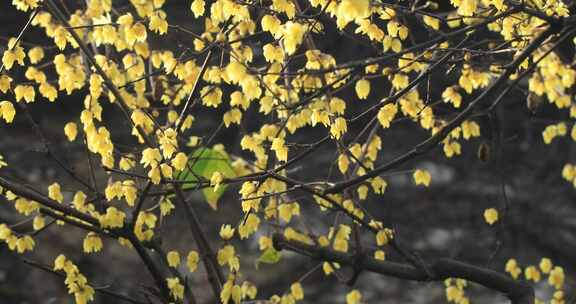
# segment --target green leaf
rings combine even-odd
[[[180,174],[179,178],[188,181],[198,181],[198,176],[208,180],[210,179],[214,172],[219,172],[226,178],[232,178],[236,176],[234,169],[232,168],[230,159],[226,153],[209,148],[198,148],[189,155],[189,166],[191,169],[191,173],[187,168]],[[220,185],[216,191],[214,191],[214,187],[204,188],[202,191],[205,198],[208,203],[213,209],[217,209],[217,202],[227,188],[227,185]]]
[[[276,251],[273,247],[269,247],[271,248],[266,249],[263,254],[259,257],[256,263],[256,268],[258,268],[259,263],[271,264],[275,264],[279,262],[281,258],[281,255],[279,251]]]

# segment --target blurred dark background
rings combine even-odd
[[[573,186],[563,180],[560,173],[564,164],[575,159],[576,147],[568,138],[557,139],[550,145],[543,145],[541,133],[545,126],[566,119],[547,101],[534,113],[526,108],[526,85],[513,91],[499,107],[492,121],[481,121],[483,137],[462,144],[462,155],[447,160],[440,149],[387,175],[388,188],[384,196],[370,196],[364,206],[376,217],[396,229],[398,240],[405,247],[418,252],[424,260],[442,257],[450,257],[502,271],[508,258],[515,257],[521,266],[538,264],[541,257],[547,257],[567,270],[567,299],[573,296],[573,276],[576,260],[576,219],[576,192]],[[104,287],[143,300],[139,292],[143,286],[152,284],[148,273],[136,255],[111,240],[105,240],[103,252],[89,255],[82,253],[82,242],[85,232],[73,227],[53,225],[36,238],[37,247],[34,252],[19,256],[0,244],[0,303],[68,303],[73,300],[66,292],[62,278],[27,265],[22,258],[50,265],[58,254],[62,253],[74,260],[93,286]],[[79,185],[67,176],[49,154],[23,114],[19,111],[13,124],[0,126],[0,153],[11,166],[3,171],[41,191],[55,180],[62,184],[66,200],[70,200]],[[78,120],[85,92],[78,91],[67,97],[63,92],[54,104],[42,99],[28,106],[30,114],[43,130],[53,152],[81,176],[88,175],[86,154],[79,142],[69,143],[62,132],[65,122]],[[284,292],[292,282],[316,266],[317,262],[287,253],[278,265],[253,267],[258,255],[257,237],[247,241],[234,243],[246,258],[241,268],[245,278],[258,284],[260,299]],[[413,283],[367,273],[357,283],[367,303],[441,303],[445,301],[443,285],[436,283]],[[241,216],[237,187],[230,187],[220,202],[220,211],[212,211],[197,192],[192,195],[204,228],[216,247],[220,225],[237,223]],[[330,29],[335,23],[323,18],[327,35],[314,37],[317,47],[340,60],[378,55],[369,42],[356,39],[350,30],[343,34]],[[401,119],[393,128],[381,133],[383,149],[378,160],[382,163],[404,153],[428,136],[413,122]],[[325,180],[330,168],[335,171],[336,146],[331,143],[323,146],[289,172],[293,178],[305,181]],[[343,302],[343,295],[350,289],[318,271],[303,282],[307,303]],[[244,134],[257,130],[265,120],[254,104],[245,116],[241,127],[233,127],[220,131],[213,142],[224,144],[230,154],[249,156],[241,151],[238,143]],[[183,216],[178,211],[163,222],[164,250],[178,250],[182,256],[195,247]],[[0,50],[5,48],[9,37],[16,36],[28,18],[27,14],[15,10],[8,1],[0,1]],[[168,0],[165,7],[170,24],[178,24],[201,31],[189,10],[190,1]],[[212,134],[219,124],[223,111],[197,107],[192,135]],[[131,133],[119,111],[108,103],[104,103],[104,124],[117,132],[114,139],[121,143]],[[296,220],[322,233],[327,226],[309,198],[301,198],[302,217]],[[475,303],[506,303],[505,298],[478,286],[470,286],[465,290]],[[209,303],[212,297],[202,268],[191,277],[192,285],[201,303]],[[438,101],[442,91],[454,78],[439,71],[431,77],[431,100]],[[409,170],[416,167],[429,169],[433,176],[431,188],[414,187]],[[289,139],[294,142],[313,143],[327,134],[326,129],[304,128]],[[171,49],[177,54],[191,45],[191,37],[170,29],[168,36]],[[24,35],[21,43],[27,48],[33,45],[51,46],[50,42],[40,30],[34,29]],[[503,210],[507,204],[509,208],[504,218],[495,226],[486,225],[482,216],[484,209],[494,207]],[[370,101],[356,102],[352,90],[346,89],[338,95],[347,101],[351,116],[369,107]],[[11,204],[1,200],[0,205],[0,222],[12,224],[21,222],[24,218],[15,213]],[[493,136],[501,136],[501,145],[492,146],[488,162],[478,160],[477,151],[481,143],[493,143]],[[378,79],[372,81],[371,99],[388,91],[388,80]],[[537,284],[537,295],[547,299],[553,291],[543,282]],[[95,303],[124,303],[117,299],[97,293]],[[368,120],[349,126],[349,134],[357,134]],[[452,114],[449,106],[439,105],[434,111],[440,115]],[[97,176],[99,184],[104,186],[109,177],[100,170]],[[422,31],[414,39],[425,40],[427,33]],[[24,231],[31,230],[29,222],[18,227]],[[167,47],[166,43],[160,45],[152,43],[152,48]],[[341,177],[334,174],[330,179],[337,182]],[[388,259],[398,258],[393,252],[389,252]],[[253,43],[263,44],[269,36]],[[290,155],[296,155],[300,148],[295,148]],[[9,94],[0,99],[13,99]]]

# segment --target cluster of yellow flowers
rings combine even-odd
[[[570,119],[572,120],[572,128],[564,121],[553,124],[547,125],[542,132],[543,140],[545,144],[551,144],[555,138],[562,137],[570,135],[572,141],[576,142],[576,122],[573,121],[576,119],[576,106],[572,101],[573,98],[569,90],[576,81],[576,71],[561,62],[558,56],[554,54],[550,54],[538,63],[537,72],[533,73],[529,81],[529,88],[532,93],[538,96],[545,96],[549,102],[555,105],[558,109],[568,111]],[[569,182],[574,182],[570,177],[569,163],[562,172],[565,179]]]
[[[257,293],[257,289],[251,282],[245,281],[240,284],[236,284],[236,276],[230,275],[223,287],[220,295],[220,299],[223,304],[228,304],[231,300],[236,304],[240,304],[245,299],[255,299]],[[281,303],[277,300],[272,300],[272,303]],[[275,299],[276,295],[271,298]],[[281,302],[284,304],[285,302]]]
[[[99,220],[100,224],[103,228],[121,228],[124,226],[126,217],[125,213],[115,207],[108,207],[105,214],[99,216]]]
[[[563,290],[565,283],[565,276],[564,269],[560,266],[555,266],[549,258],[542,258],[537,266],[533,265],[528,265],[524,270],[524,275],[525,279],[537,283],[541,281],[545,275],[548,277],[548,285],[554,288],[555,291],[553,297],[550,301],[551,304],[561,304],[565,303]],[[505,265],[505,269],[513,278],[518,279],[522,272],[522,268],[520,267],[515,259],[509,259]],[[535,303],[546,303],[542,300],[537,298]]]
[[[446,297],[449,303],[464,304],[469,304],[470,302],[469,298],[465,294],[465,288],[467,284],[466,280],[460,279],[454,279],[450,278],[445,280],[445,288]]]
[[[134,227],[134,232],[137,238],[142,241],[146,241],[151,240],[154,235],[154,229],[157,223],[157,216],[151,212],[147,212],[141,211],[138,215]]]
[[[29,235],[25,235],[20,237],[13,232],[6,224],[0,224],[0,240],[6,243],[9,249],[17,252],[21,254],[27,251],[32,251],[35,246],[35,242],[33,238]]]
[[[76,265],[71,261],[64,256],[65,255],[60,254],[54,261],[54,271],[63,271],[66,276],[65,282],[67,286],[69,294],[74,294],[75,299],[75,303],[80,304],[86,304],[94,299],[94,288],[89,285],[86,277],[81,273]]]
[[[188,161],[188,157],[182,152],[175,153],[178,148],[176,138],[176,133],[171,129],[169,129],[164,132],[159,132],[158,138],[159,136],[160,149],[156,148],[148,148],[144,149],[140,163],[144,165],[145,168],[149,166],[148,176],[154,184],[159,184],[162,178],[169,179],[173,177],[174,170],[179,171],[184,170]],[[170,160],[170,164],[169,162],[164,160]]]

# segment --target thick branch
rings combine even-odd
[[[186,200],[182,191],[179,185],[175,184],[173,185],[177,200],[184,209],[188,223],[189,223],[191,232],[195,239],[208,275],[208,279],[216,297],[219,298],[221,289],[225,279],[224,275],[216,259],[214,252],[211,247],[201,226],[196,214],[190,205]]]
[[[63,204],[61,204],[39,193],[25,187],[19,184],[12,182],[5,178],[0,176],[0,185],[4,188],[9,190],[18,196],[35,201],[44,206],[63,213],[66,215],[72,216],[76,218],[87,222],[95,226],[99,226],[99,221],[91,216],[83,213],[77,210]]]
[[[162,299],[167,301],[169,298],[169,290],[166,282],[164,279],[164,277],[151,257],[146,250],[146,249],[142,244],[135,236],[131,235],[129,239],[130,242],[135,249],[138,254],[152,276],[154,280],[156,285],[160,288]]]
[[[485,286],[487,288],[498,291],[506,295],[510,299],[512,304],[530,304],[534,303],[534,292],[532,287],[525,282],[515,280],[503,274],[490,269],[484,268],[447,258],[441,258],[427,266],[430,271],[430,275],[423,270],[404,264],[394,262],[377,260],[369,256],[363,256],[359,258],[355,255],[334,251],[329,249],[306,244],[296,241],[288,240],[280,234],[273,235],[274,246],[278,251],[283,249],[299,253],[319,260],[338,263],[344,265],[357,267],[362,270],[373,272],[406,280],[417,281],[442,281],[448,278],[459,278]]]

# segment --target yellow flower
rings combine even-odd
[[[290,286],[291,294],[294,298],[296,300],[302,300],[304,297],[304,292],[302,287],[300,283],[298,282],[296,283],[294,283]]]
[[[74,122],[70,122],[66,124],[64,128],[64,132],[67,137],[69,141],[74,141],[77,136],[78,131],[77,130],[77,126]]]
[[[146,28],[143,24],[139,22],[129,27],[126,27],[125,30],[126,41],[131,45],[132,45],[136,42],[142,42],[146,41],[147,37],[147,32]]]
[[[169,266],[175,268],[176,266],[177,268],[180,263],[180,256],[178,252],[176,251],[171,251],[167,253],[166,259],[168,263]]]
[[[119,210],[114,207],[108,207],[105,214],[99,217],[99,221],[101,226],[104,228],[122,228],[124,225],[124,221],[126,217],[125,213]]]
[[[461,153],[461,148],[460,144],[456,141],[452,141],[446,140],[444,141],[443,150],[444,152],[447,157],[450,158],[455,155],[460,155]]]
[[[166,20],[166,13],[162,11],[156,11],[158,12],[150,17],[149,26],[150,30],[157,33],[161,35],[166,34],[168,29],[168,24]]]
[[[171,164],[177,171],[181,171],[185,169],[188,162],[188,158],[184,153],[180,152],[176,154],[176,155],[172,160]]]
[[[43,47],[34,47],[28,51],[28,56],[32,64],[35,64],[41,61],[44,57],[44,50],[41,48]]]
[[[279,36],[281,33],[281,29],[282,25],[281,21],[274,16],[270,15],[266,15],[262,18],[261,23],[262,29],[263,31],[267,31],[269,32],[275,37]]]
[[[342,252],[347,252],[348,250],[348,241],[350,237],[351,229],[348,225],[341,224],[338,229],[334,238],[333,246],[334,250]]]
[[[284,37],[283,41],[286,53],[289,55],[291,55],[295,53],[298,47],[302,42],[304,35],[306,31],[305,27],[302,24],[290,21],[289,21],[284,24],[284,29],[283,31]]]
[[[334,269],[330,263],[326,262],[324,262],[323,265],[323,270],[325,274],[325,275],[329,275],[334,272]]]
[[[387,187],[387,182],[382,178],[378,176],[378,177],[373,178],[371,181],[371,185],[373,189],[376,194],[383,194],[385,191]]]
[[[541,274],[539,270],[534,266],[529,266],[524,270],[525,278],[528,280],[532,280],[537,283],[538,282],[539,282],[541,278]]]
[[[426,15],[424,15],[423,18],[424,23],[432,28],[436,30],[439,30],[440,28],[440,20],[436,18]]]
[[[37,231],[45,227],[45,222],[44,218],[40,215],[38,215],[34,217],[33,224],[33,229]]]
[[[233,236],[235,231],[236,230],[229,225],[227,223],[226,225],[222,225],[219,233],[220,237],[224,240],[230,240]]]
[[[241,82],[246,76],[247,74],[247,70],[245,66],[241,63],[236,61],[231,61],[228,65],[225,70],[226,74],[232,83],[237,84]]]
[[[210,185],[215,188],[213,190],[215,193],[219,187],[221,183],[224,179],[224,176],[219,171],[215,171],[212,175],[210,179]]]
[[[408,86],[409,82],[409,78],[407,75],[400,73],[396,73],[398,74],[395,74],[392,80],[392,84],[393,88],[398,90],[403,89]]]
[[[453,3],[456,2],[460,4],[456,5],[458,8],[457,13],[463,16],[473,16],[477,9],[477,4],[478,6],[477,0],[460,0],[454,1],[456,0],[451,0]]]
[[[156,167],[161,160],[162,158],[159,149],[155,148],[146,148],[142,153],[141,164],[143,164],[145,168],[149,166]]]
[[[20,197],[21,198],[16,199],[14,208],[20,213],[27,216],[36,211],[39,209],[39,205],[36,202],[28,200],[24,198]]]
[[[383,46],[384,52],[386,52],[391,49],[392,51],[397,53],[401,51],[402,49],[402,45],[400,40],[391,36],[385,36],[383,40]]]
[[[193,13],[195,18],[197,18],[203,15],[205,11],[205,1],[203,0],[194,0],[192,3],[190,8]]]
[[[564,272],[563,268],[559,267],[560,266],[555,266],[550,272],[548,279],[548,281],[549,285],[553,286],[557,289],[559,289],[563,286],[565,278]]]
[[[78,210],[83,211],[85,207],[86,195],[81,191],[77,191],[74,196],[73,199],[72,205]]]
[[[54,261],[54,265],[53,270],[55,270],[55,271],[64,269],[66,262],[67,261],[65,256],[62,254],[61,254],[57,256],[57,257]]]
[[[386,255],[384,251],[382,250],[376,250],[374,253],[374,258],[378,260],[384,261],[386,259]]]
[[[277,157],[279,161],[287,161],[288,155],[288,149],[285,145],[284,139],[279,137],[277,137],[272,141],[271,150],[276,152],[276,157]]]
[[[489,208],[484,211],[484,218],[486,222],[490,225],[493,225],[497,220],[498,222],[499,215],[497,209],[493,208]]]
[[[4,101],[0,102],[0,117],[4,119],[7,123],[11,123],[12,122],[14,118],[16,113],[15,109],[13,105],[10,101]]]
[[[199,259],[199,255],[195,250],[194,252],[193,250],[188,253],[186,262],[187,264],[187,266],[190,272],[192,272],[196,271],[198,265]]]
[[[14,90],[14,91],[17,103],[23,99],[28,103],[33,102],[35,97],[35,91],[33,86],[23,85],[18,85]]]
[[[297,202],[294,202],[290,203],[285,203],[278,206],[278,211],[280,219],[288,223],[291,220],[292,216],[301,214],[300,213],[300,208],[298,203]]]
[[[346,173],[349,167],[350,162],[346,154],[343,153],[339,155],[338,160],[338,167],[341,173],[344,174]]]
[[[177,138],[176,140],[177,134],[173,128],[169,128],[163,131],[157,130],[158,143],[160,144],[160,148],[165,159],[169,159],[176,152],[178,145]]]
[[[360,304],[362,299],[362,295],[361,294],[358,290],[354,289],[346,295],[346,304]]]
[[[237,108],[232,108],[231,110],[226,112],[223,116],[223,121],[226,127],[228,128],[232,123],[239,124],[240,124],[242,116],[242,112]]]
[[[95,233],[93,232],[89,232],[84,239],[83,244],[83,249],[85,253],[93,253],[98,252],[102,249],[103,245],[101,238]]]
[[[464,291],[456,286],[452,285],[453,286],[447,286],[446,291],[446,297],[449,302],[460,303],[464,298]]]
[[[23,67],[24,63],[25,54],[23,50],[20,46],[17,46],[13,48],[5,51],[2,58],[2,63],[4,66],[6,70],[10,70],[13,66],[15,61],[16,62]]]
[[[349,22],[356,20],[363,19],[369,16],[371,12],[370,9],[370,0],[343,0],[339,5],[336,12],[337,18],[337,25],[339,29],[343,29]]]
[[[505,267],[505,271],[509,273],[516,280],[521,272],[521,268],[518,265],[516,260],[514,259],[509,259],[506,264]]]
[[[122,182],[122,185],[121,190],[126,202],[129,206],[133,207],[137,196],[137,189],[133,180],[126,180]]]
[[[462,101],[462,97],[457,91],[454,87],[447,87],[442,94],[442,97],[445,103],[451,103],[455,108],[459,108],[461,105]]]
[[[48,196],[52,199],[60,203],[64,202],[63,201],[63,196],[61,192],[61,188],[59,184],[57,183],[52,183],[48,188]]]
[[[276,47],[272,44],[270,43],[263,46],[263,54],[267,62],[282,62],[283,58],[284,58],[284,54],[281,48],[280,47]]]
[[[55,101],[58,95],[58,92],[56,88],[46,82],[43,82],[39,87],[39,91],[42,96],[46,98],[51,102]]]
[[[54,41],[59,50],[64,50],[66,46],[68,33],[66,29],[62,26],[58,26],[54,31],[53,37]]]
[[[157,165],[152,167],[151,168],[147,175],[150,179],[152,182],[152,183],[156,185],[160,183],[161,179],[161,171],[160,169]]]
[[[426,170],[417,169],[413,174],[413,178],[416,185],[423,185],[427,187],[429,186],[431,181],[431,177],[430,173]]]
[[[16,8],[17,9],[25,12],[31,9],[37,8],[41,0],[13,0],[12,3]]]
[[[559,123],[554,125],[550,125],[546,127],[542,134],[545,144],[550,144],[554,138],[558,137],[559,136],[563,136],[567,134],[567,126],[563,123]]]
[[[218,251],[217,258],[218,262],[220,265],[224,265],[228,263],[235,257],[235,250],[234,246],[230,245],[226,245]]]
[[[169,198],[165,198],[161,201],[160,206],[161,214],[162,216],[166,216],[170,214],[171,212],[175,207]]]
[[[331,98],[329,105],[330,112],[334,114],[338,114],[343,115],[345,112],[346,106],[346,102],[343,100],[337,97],[332,97],[334,98]]]
[[[377,244],[378,246],[382,246],[386,245],[389,241],[389,234],[391,233],[386,230],[381,230],[376,234],[376,238]]]
[[[252,234],[258,229],[260,222],[260,218],[252,212],[247,216],[245,221],[239,226],[238,231],[239,235],[241,239],[245,239],[246,238]]]
[[[12,78],[7,75],[0,75],[0,92],[5,93],[10,89]]]
[[[172,178],[173,174],[173,171],[171,166],[167,164],[164,163],[160,165],[160,170],[164,178]]]
[[[347,126],[346,119],[342,117],[337,117],[331,125],[330,132],[333,138],[338,139],[340,139],[342,135],[346,133],[347,131]]]
[[[26,251],[30,251],[34,250],[35,242],[31,236],[27,235],[25,236],[17,239],[16,242],[16,249],[19,254],[23,253]]]
[[[539,264],[540,269],[543,273],[548,274],[551,270],[553,265],[552,264],[551,260],[548,258],[542,258]]]
[[[285,13],[289,19],[290,19],[294,18],[296,10],[296,9],[292,1],[284,0],[273,0],[272,4],[272,8],[277,11]]]
[[[360,200],[364,200],[368,197],[367,196],[369,190],[368,186],[364,185],[361,185],[357,190]]]
[[[370,83],[369,81],[365,79],[360,79],[362,80],[357,81],[355,85],[355,90],[357,95],[359,99],[367,99],[368,96],[370,92]]]
[[[88,302],[93,300],[94,296],[94,290],[91,286],[87,285],[83,285],[85,286],[78,287],[76,292],[74,294],[75,298],[75,302],[78,304],[85,304]]]
[[[118,181],[117,182],[111,183],[108,184],[105,190],[105,196],[108,202],[116,198],[119,199],[122,197],[122,183]]]
[[[390,103],[385,105],[379,110],[377,117],[379,121],[383,128],[389,128],[391,123],[398,111],[397,109],[397,105],[394,103]]]
[[[464,121],[461,126],[462,130],[462,134],[464,138],[465,139],[469,139],[473,137],[477,137],[480,136],[480,128],[478,124],[476,122],[472,121]]]
[[[217,88],[206,86],[201,89],[202,102],[205,106],[217,108],[221,103],[222,101],[222,92],[220,88],[216,87]],[[234,78],[235,79],[239,81],[239,80],[243,79],[243,76],[235,76],[233,77],[238,77],[238,79]]]
[[[170,295],[176,300],[182,300],[184,297],[184,286],[180,283],[179,278],[175,277],[171,277],[173,278],[168,278],[166,279],[168,287],[170,291]]]

